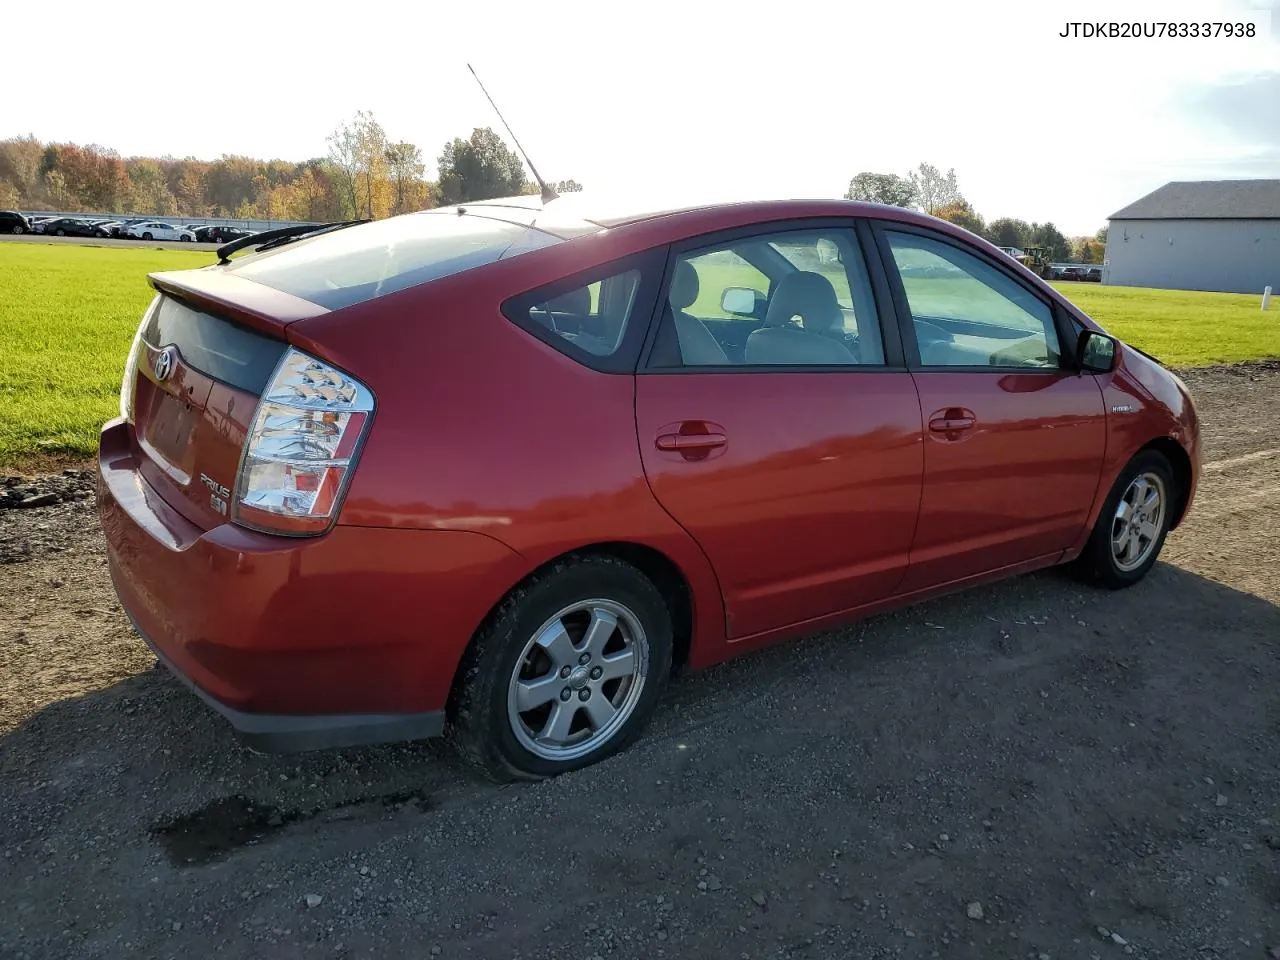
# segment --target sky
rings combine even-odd
[[[445,4],[383,0],[214,4],[175,0],[63,0],[50,27],[47,4],[21,4],[5,11],[6,35],[36,60],[57,50],[102,54],[23,72],[0,98],[0,138],[17,135],[110,146],[122,154],[214,158],[226,153],[299,161],[326,153],[325,136],[358,110],[370,110],[393,138],[419,144],[431,171],[444,143],[481,125],[503,130],[466,66],[472,64],[545,179],[576,179],[592,191],[681,200],[840,196],[858,171],[904,173],[923,161],[956,172],[961,190],[982,216],[1053,222],[1068,235],[1092,234],[1117,210],[1170,180],[1280,177],[1280,0],[1115,0],[1061,5],[1007,0],[765,3],[694,0]],[[1063,38],[1066,22],[1123,21],[1254,22],[1255,38]]]

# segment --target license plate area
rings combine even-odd
[[[171,474],[176,470],[182,477],[178,481],[185,485],[190,480],[194,450],[193,437],[199,414],[194,408],[175,398],[163,393],[157,393],[155,407],[147,422],[142,442],[149,455],[168,469]]]

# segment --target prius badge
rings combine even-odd
[[[210,490],[210,508],[220,515],[227,516],[227,501],[231,492],[229,488],[201,472],[200,482]]]

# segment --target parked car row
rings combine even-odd
[[[1101,282],[1102,276],[1101,267],[1095,265],[1054,263],[1049,265],[1050,273],[1048,279],[1055,280],[1097,282]],[[1017,247],[1005,246],[999,246],[1000,250],[1010,257],[1014,259],[1024,256],[1025,251]]]
[[[29,217],[13,211],[0,211],[0,232],[19,235],[28,233],[64,236],[113,239],[170,240],[184,242],[222,243],[253,235],[253,231],[222,225],[175,224],[167,221],[144,218],[117,220],[100,218],[50,217]]]
[[[1101,266],[1075,265],[1052,265],[1052,279],[1068,281],[1101,282],[1102,276]]]

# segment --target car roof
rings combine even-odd
[[[672,236],[696,234],[717,228],[726,218],[743,223],[778,219],[865,216],[946,228],[952,226],[935,218],[899,207],[840,199],[736,199],[723,195],[641,195],[636,193],[592,194],[585,191],[566,194],[546,202],[537,194],[462,203],[433,209],[422,213],[467,213],[525,224],[566,239],[594,232],[663,219]]]

